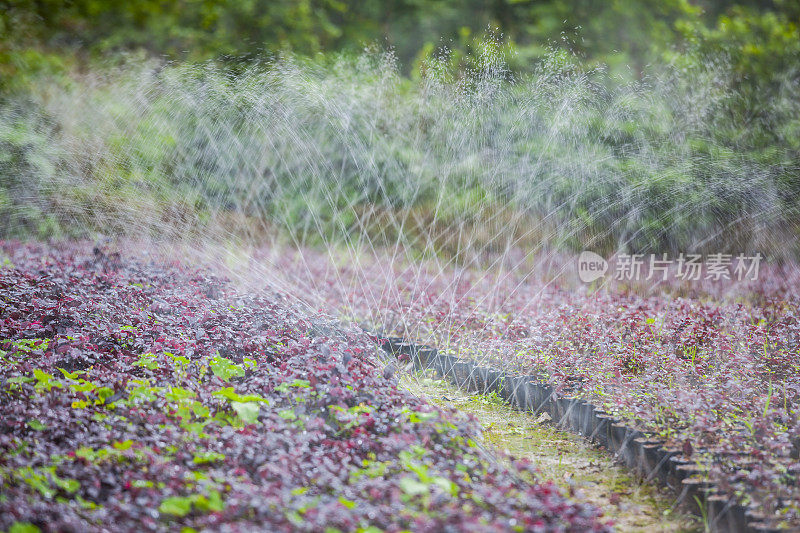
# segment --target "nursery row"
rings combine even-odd
[[[113,524],[117,530],[254,530],[441,531],[458,527],[478,531],[517,530],[607,530],[596,508],[569,500],[555,485],[538,481],[533,465],[523,462],[497,463],[473,440],[477,427],[399,389],[394,375],[380,361],[379,352],[360,331],[334,327],[320,317],[303,314],[279,293],[244,295],[207,271],[191,270],[176,264],[138,261],[79,246],[55,248],[3,242],[5,264],[0,271],[0,395],[0,530],[94,531]]]
[[[375,331],[433,345],[443,353],[517,375],[534,376],[537,381],[550,385],[558,396],[583,399],[665,446],[678,451],[682,460],[696,463],[703,475],[747,506],[752,515],[776,526],[800,527],[800,489],[798,485],[800,442],[800,358],[800,298],[796,292],[798,268],[765,264],[757,281],[695,288],[693,292],[685,287],[660,287],[655,295],[609,284],[597,290],[578,286],[567,287],[520,269],[503,271],[457,268],[453,266],[360,258],[358,267],[337,265],[329,257],[306,252],[299,272],[305,272],[308,278],[297,287]],[[286,254],[277,264],[285,270],[296,258]]]

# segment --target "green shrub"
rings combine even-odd
[[[303,243],[357,242],[373,238],[376,208],[391,220],[386,235],[450,226],[461,233],[467,220],[474,229],[497,215],[497,206],[526,214],[521,226],[507,226],[504,232],[541,233],[544,240],[560,246],[639,251],[685,251],[704,246],[749,251],[785,232],[794,232],[798,211],[798,85],[785,76],[756,123],[742,115],[737,71],[723,62],[680,63],[675,69],[652,73],[644,82],[615,84],[602,70],[584,68],[577,59],[556,50],[531,74],[511,77],[500,59],[488,53],[467,72],[453,72],[443,63],[415,82],[401,77],[391,54],[375,53],[310,61],[290,58],[231,70],[214,64],[163,65],[145,61],[72,78],[69,83],[41,83],[32,95],[5,98],[0,105],[0,163],[3,176],[0,199],[5,235],[124,233],[173,237],[209,235],[225,220],[237,220],[230,229],[253,240],[278,230]],[[798,252],[782,246],[781,253]]]

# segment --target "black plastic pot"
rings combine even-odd
[[[520,377],[521,382],[520,389],[518,389],[518,398],[524,398],[525,403],[520,406],[520,409],[527,411],[535,411],[534,401],[535,399],[533,388],[537,381],[534,376],[527,375]]]
[[[437,351],[435,348],[424,346],[417,348],[415,359],[415,367],[424,370],[430,369],[433,361],[437,355]]]
[[[551,415],[555,415],[552,417],[559,427],[570,430],[569,417],[573,401],[572,398],[567,398],[558,396],[551,399]]]
[[[553,392],[548,400],[545,401],[544,405],[545,411],[552,417],[552,422],[559,427],[563,428],[563,416],[566,411],[566,406],[563,398],[559,397],[557,392]]]
[[[502,372],[490,369],[488,369],[486,375],[485,393],[497,392],[500,387],[502,380],[506,375]]]
[[[553,388],[546,384],[537,383],[529,381],[527,387],[527,396],[529,404],[529,410],[536,414],[544,412],[550,413],[550,401],[553,394]]]
[[[666,477],[666,483],[669,487],[677,492],[679,492],[681,488],[681,482],[687,475],[687,471],[678,467],[690,465],[691,463],[685,460],[680,455],[676,454],[669,458],[668,462]]]
[[[387,337],[382,339],[381,346],[384,350],[391,354],[399,353],[399,345],[405,342],[402,337]]]
[[[520,405],[517,395],[517,391],[524,386],[524,380],[517,376],[506,375],[502,381],[501,380],[499,395],[513,407],[519,409]]]
[[[592,405],[584,400],[580,399],[574,399],[570,411],[570,424],[574,433],[585,436],[590,432],[593,425],[594,409]]]
[[[617,421],[611,424],[609,431],[609,449],[616,452],[622,447],[626,438],[627,428],[619,422]]]
[[[400,342],[393,346],[394,353],[413,356],[417,351],[418,349],[416,345],[411,343],[405,342]]]
[[[649,480],[658,479],[658,475],[660,455],[658,451],[660,447],[660,441],[643,438],[636,438],[639,452],[636,470],[643,478]]]
[[[437,353],[431,359],[427,368],[434,370],[438,376],[442,378],[445,377],[444,362],[443,356]]]
[[[519,410],[523,410],[524,411],[528,409],[529,402],[528,397],[528,377],[518,377],[513,379],[514,383],[513,400],[512,405]]]
[[[743,507],[735,503],[735,501],[727,496],[719,494],[710,494],[707,498],[707,516],[709,527],[712,531],[729,532],[740,532],[746,530],[746,521],[744,509]]]
[[[464,387],[466,391],[474,393],[478,392],[480,387],[480,383],[485,382],[484,376],[482,373],[482,369],[478,367],[472,363],[469,363],[469,374]]]
[[[498,396],[509,403],[510,405],[513,398],[513,383],[514,377],[510,376],[504,375],[500,382],[496,392],[497,392]]]
[[[681,485],[681,490],[678,496],[677,501],[694,514],[703,516],[702,515],[707,507],[707,500],[714,488],[712,484],[707,480],[694,477],[687,477],[682,480]]]
[[[595,425],[589,435],[593,442],[610,450],[612,450],[611,445],[611,431],[612,425],[616,424],[619,421],[614,417],[602,412],[597,412],[595,419]]]
[[[393,348],[392,347],[392,343],[387,339],[379,339],[379,344],[380,348],[389,354],[393,354],[394,352]]]
[[[624,447],[620,450],[620,454],[628,467],[634,470],[638,469],[640,465],[640,461],[643,451],[642,445],[639,441],[642,435],[639,431],[629,428],[626,437]]]
[[[458,387],[464,389],[468,389],[470,388],[469,384],[474,367],[472,363],[460,361],[457,361],[452,364],[451,371],[449,376],[452,382]]]
[[[498,396],[498,397],[507,402],[510,402],[510,397],[509,392],[505,385],[508,379],[506,376],[503,376],[494,389]]]
[[[675,456],[679,454],[679,451],[670,448],[660,447],[656,452],[656,465],[653,471],[652,477],[649,477],[648,480],[653,479],[658,479],[661,484],[668,487],[668,481],[672,465],[671,459]]]
[[[594,426],[595,410],[592,404],[583,400],[577,400],[573,408],[575,410],[573,427],[576,432],[585,437],[590,434]]]
[[[481,394],[485,394],[487,392],[488,382],[488,376],[489,368],[476,366],[473,370],[473,383],[475,388],[474,392]]]
[[[562,426],[573,432],[579,432],[580,424],[580,401],[572,398],[562,398],[560,402],[561,420]]]
[[[640,444],[636,442],[636,439],[643,437],[642,433],[621,423],[612,424],[611,435],[611,440],[610,444],[611,448],[629,468],[635,469],[638,465],[641,449]]]
[[[706,472],[702,468],[698,467],[695,463],[690,462],[687,464],[680,464],[674,468],[677,473],[677,477],[682,481],[694,477],[705,477]]]
[[[441,362],[441,371],[442,377],[449,379],[452,383],[453,377],[453,370],[454,366],[458,361],[457,357],[452,356],[439,354],[438,358]]]
[[[572,398],[559,397],[555,402],[558,415],[558,425],[563,428],[572,431],[576,431],[574,428],[575,418],[577,411],[576,400]]]

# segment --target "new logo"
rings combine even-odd
[[[589,283],[603,276],[608,271],[608,262],[596,253],[589,251],[583,251],[578,258],[578,275],[582,282]]]

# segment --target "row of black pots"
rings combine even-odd
[[[704,471],[694,463],[682,460],[680,451],[664,447],[661,441],[649,438],[642,432],[626,425],[600,408],[584,400],[562,396],[551,385],[541,382],[536,376],[514,376],[502,371],[476,365],[449,355],[439,354],[436,348],[410,343],[398,336],[379,339],[382,348],[389,353],[410,361],[417,371],[431,370],[463,390],[481,394],[494,392],[516,409],[528,411],[535,414],[546,413],[557,426],[581,435],[614,453],[630,468],[649,481],[655,481],[675,492],[679,504],[705,519],[712,531],[727,532],[755,532],[764,533],[775,530],[762,517],[754,516],[732,498],[719,492],[704,476]]]

